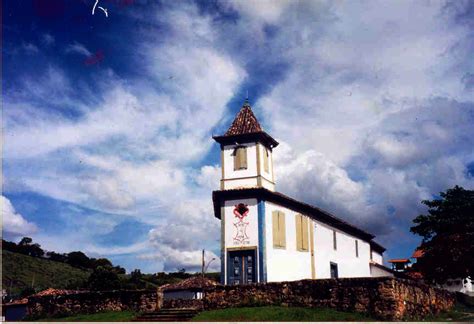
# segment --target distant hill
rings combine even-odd
[[[14,295],[18,294],[24,289],[32,286],[37,291],[51,287],[54,288],[74,288],[83,286],[89,277],[91,270],[85,270],[73,267],[68,264],[30,256],[3,250],[2,253],[2,268],[3,272],[2,279],[2,283],[3,289],[7,289],[7,292]]]

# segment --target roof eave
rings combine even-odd
[[[379,253],[382,253],[386,251],[386,248],[381,245],[378,243],[374,241],[370,241],[370,246],[372,249],[373,250]]]
[[[266,132],[262,131],[263,132],[248,133],[233,135],[212,136],[214,140],[222,145],[240,144],[245,143],[252,141],[261,142],[267,145],[271,149],[279,145],[277,141]]]

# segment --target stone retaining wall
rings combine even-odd
[[[154,311],[157,307],[157,290],[135,290],[133,291],[121,290],[119,291],[93,292],[85,292],[63,295],[37,296],[28,298],[27,315],[29,319],[65,316],[77,314],[85,314],[106,311],[115,311],[132,310],[140,312],[147,312]]]
[[[162,307],[164,308],[185,309],[191,309],[189,308],[198,309],[202,309],[203,307],[203,300],[201,299],[171,299],[169,300],[164,300],[163,303]]]
[[[312,307],[326,307],[346,311],[353,311],[366,313],[377,318],[386,320],[421,319],[428,315],[434,315],[444,310],[449,310],[454,304],[455,298],[454,294],[411,280],[384,277],[380,278],[358,278],[307,280],[289,282],[243,285],[245,286],[219,286],[212,288],[206,288],[204,296],[204,309],[214,309],[232,307],[274,305]]]

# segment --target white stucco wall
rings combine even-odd
[[[296,250],[296,240],[295,217],[298,213],[283,207],[278,206],[272,203],[265,202],[266,224],[266,236],[267,281],[274,281],[307,279],[311,278],[311,252],[301,252]],[[310,220],[309,224],[314,227],[314,253],[315,275],[316,279],[330,278],[330,263],[333,262],[338,265],[338,273],[339,277],[370,277],[370,246],[368,242],[362,240],[336,229],[337,235],[337,250],[333,250],[333,228],[328,225],[318,222]],[[286,233],[286,249],[273,248],[272,223],[272,210],[280,210],[285,213]],[[355,240],[358,240],[359,257],[356,256],[355,247]]]
[[[268,282],[287,281],[312,278],[311,251],[297,251],[295,217],[297,212],[270,202],[265,202],[266,265]],[[330,278],[330,262],[338,264],[338,274],[340,278],[349,277],[371,277],[370,260],[370,243],[336,229],[337,241],[337,250],[333,250],[333,228],[326,224],[309,219],[309,226],[313,226],[314,232],[314,256],[315,278],[320,279]],[[225,227],[225,241],[226,257],[228,249],[245,248],[258,248],[258,210],[257,199],[226,200],[224,207]],[[285,213],[286,243],[286,249],[273,248],[273,236],[272,213],[275,209]],[[245,226],[245,240],[235,240],[238,231],[236,225],[240,222],[233,212],[234,207],[241,202],[249,206],[249,214],[244,218]],[[382,256],[373,251],[372,257],[378,261],[382,262]],[[355,240],[358,240],[358,247],[359,253],[357,258],[355,250]],[[308,240],[311,245],[310,235],[308,231]]]
[[[254,143],[241,144],[247,148],[247,169],[238,170],[234,170],[234,158],[233,153],[236,145],[228,145],[224,146],[223,154],[224,156],[224,179],[229,179],[247,177],[257,177],[256,144]]]
[[[319,222],[315,222],[314,237],[315,260],[316,270],[316,279],[330,278],[330,262],[335,262],[338,266],[338,274],[340,278],[349,277],[370,277],[370,269],[369,265],[370,259],[370,247],[369,243],[343,232],[328,225]],[[333,230],[336,230],[337,244],[337,251],[333,247]],[[355,240],[358,240],[359,257],[356,256],[355,247]]]
[[[375,251],[372,250],[372,261],[377,263],[383,265],[383,256],[379,253]]]
[[[240,199],[238,200],[232,200],[226,201],[224,206],[225,222],[225,248],[231,248],[254,247],[258,246],[258,218],[257,199]],[[249,213],[243,220],[244,223],[249,223],[244,227],[245,233],[248,238],[242,241],[236,240],[235,238],[238,232],[236,225],[239,223],[239,219],[234,215],[233,210],[238,203],[242,203],[248,205]]]
[[[224,181],[223,180],[224,186],[224,190],[232,189],[237,188],[241,188],[245,187],[246,188],[257,187],[257,179],[255,176],[255,178],[235,179],[228,179]]]
[[[262,177],[266,179],[271,182],[274,182],[272,170],[273,170],[272,165],[272,152],[269,148],[268,151],[268,163],[269,165],[268,172],[265,171],[264,162],[265,146],[259,143],[258,147],[260,155],[260,168]]]
[[[264,154],[264,148],[262,144],[250,143],[242,144],[247,147],[247,169],[238,170],[234,170],[234,158],[233,153],[236,145],[228,145],[224,146],[223,154],[224,170],[223,189],[246,188],[262,186],[270,190],[274,190],[275,186],[273,181],[271,152],[269,149],[269,167],[268,172],[265,172],[263,155]],[[261,183],[260,186],[256,178],[259,177],[257,163],[257,149],[260,154],[259,162],[260,166],[260,179]]]
[[[392,277],[394,276],[392,272],[388,271],[389,270],[382,269],[372,264],[370,266],[371,277]]]
[[[296,240],[295,218],[296,212],[269,202],[265,202],[265,216],[266,222],[265,226],[266,232],[266,246],[267,282],[283,281],[287,281],[311,278],[311,255],[310,251],[306,252],[297,251]],[[273,248],[272,217],[272,213],[275,209],[285,213],[286,239],[286,249]],[[308,237],[309,240],[309,232]]]

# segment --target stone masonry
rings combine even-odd
[[[359,278],[307,280],[288,282],[246,285],[242,286],[219,286],[205,290],[204,309],[214,309],[232,307],[272,305],[311,307],[323,307],[332,308],[344,311],[352,311],[364,313],[383,320],[403,320],[407,319],[414,320],[421,319],[429,315],[434,315],[442,311],[448,310],[454,305],[455,299],[454,294],[415,281],[385,277],[380,278]]]
[[[234,307],[272,305],[310,307],[325,307],[345,311],[361,312],[382,320],[419,320],[429,315],[435,315],[442,311],[447,311],[454,305],[455,295],[447,291],[435,288],[413,280],[384,277],[377,278],[355,278],[333,279],[307,280],[273,283],[260,283],[238,286],[224,286],[220,285],[204,288],[204,298],[200,300],[163,300],[163,290],[88,292],[50,296],[40,296],[30,297],[28,303],[28,314],[30,319],[109,311],[133,310],[140,312],[152,312],[162,307],[181,308],[187,308],[191,307],[207,310]]]
[[[29,297],[28,300],[27,312],[30,319],[53,317],[65,316],[77,314],[84,314],[101,312],[106,311],[114,311],[133,310],[139,312],[150,312],[157,309],[157,290],[135,290],[131,291],[123,290],[116,291],[94,292],[93,291],[59,295],[37,296]]]

